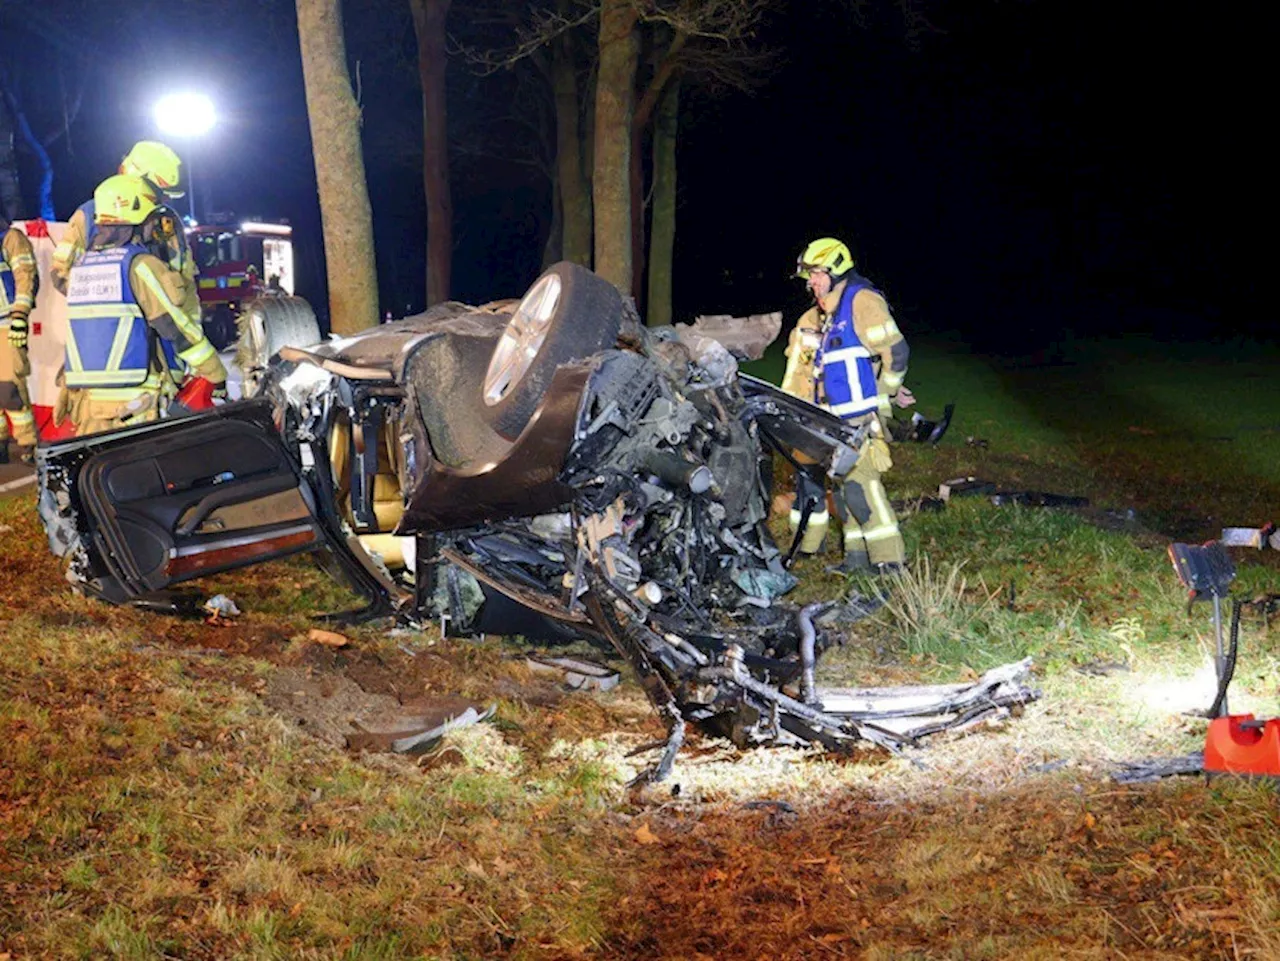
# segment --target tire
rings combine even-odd
[[[613,286],[589,270],[571,262],[559,262],[545,271],[524,295],[495,347],[479,389],[493,428],[509,441],[517,438],[535,413],[558,367],[615,347],[628,313],[622,296]],[[536,351],[530,360],[515,360],[530,344],[530,338],[541,335],[541,341],[533,345]]]
[[[237,361],[244,375],[244,396],[249,397],[256,393],[263,372],[274,355],[283,347],[310,347],[323,341],[313,308],[305,299],[298,297],[259,297],[245,305],[238,321],[239,337],[237,348]]]
[[[221,352],[225,350],[236,342],[238,334],[236,321],[229,306],[220,304],[204,317],[202,324],[205,335],[217,351]]]

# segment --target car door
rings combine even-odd
[[[69,441],[41,452],[44,485],[65,486],[68,497],[61,500],[80,534],[79,540],[95,573],[117,582],[124,598],[137,597],[194,578],[332,545],[312,490],[272,422],[272,408],[263,400],[225,406],[207,413]],[[47,511],[56,498],[41,505],[48,526]]]

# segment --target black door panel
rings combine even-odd
[[[92,517],[96,551],[124,587],[133,594],[152,592],[185,580],[325,546],[325,538],[310,503],[310,494],[272,422],[270,406],[263,402],[247,402],[195,417],[160,423],[118,438],[100,437],[80,469],[78,484],[81,501]]]

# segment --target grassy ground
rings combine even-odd
[[[626,756],[660,731],[633,684],[601,697],[567,693],[526,674],[511,642],[442,642],[437,635],[355,631],[343,650],[309,643],[307,614],[351,602],[303,562],[287,562],[213,580],[249,613],[226,627],[106,608],[65,591],[25,496],[0,504],[0,957],[369,958],[1280,958],[1280,807],[1269,785],[1195,780],[1119,788],[1105,777],[1111,760],[1195,750],[1205,723],[1180,713],[1209,701],[1211,636],[1203,604],[1189,618],[1165,556],[1166,534],[1206,539],[1225,523],[1262,523],[1280,500],[1280,397],[1264,356],[1229,365],[1111,345],[1113,361],[1090,365],[1099,345],[1080,345],[1037,366],[983,363],[954,346],[917,349],[913,380],[927,413],[956,398],[958,421],[942,448],[899,447],[891,494],[911,500],[958,473],[1093,497],[1087,513],[994,507],[977,499],[910,515],[904,526],[915,562],[889,607],[823,662],[827,684],[957,679],[1016,656],[1034,655],[1045,697],[1017,717],[895,760],[871,752],[848,759],[784,750],[743,753],[695,736],[670,784],[633,794],[622,785],[645,759]],[[430,693],[498,706],[496,721],[464,732],[423,760],[350,753],[339,746],[348,721]],[[1280,695],[1280,645],[1259,616],[1246,617],[1234,705],[1274,714]],[[1240,552],[1239,596],[1280,591],[1280,575],[1267,554]],[[831,557],[802,562],[800,596],[830,594],[850,586],[824,569]]]

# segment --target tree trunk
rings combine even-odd
[[[447,300],[450,295],[452,240],[452,209],[447,136],[446,91],[446,22],[451,0],[410,0],[418,47],[418,68],[423,100],[424,128],[424,150],[423,173],[427,212],[426,293],[428,306]]]
[[[630,169],[631,124],[634,106],[634,85],[638,59],[637,14],[630,0],[603,0],[600,13],[599,56],[595,110],[593,193],[595,271],[625,294],[630,293],[632,283]]]
[[[653,129],[653,193],[648,265],[647,321],[649,326],[671,325],[673,316],[672,300],[674,239],[676,223],[676,138],[678,126],[679,79],[674,77],[667,85],[659,105]]]
[[[546,240],[543,246],[542,269],[545,270],[553,264],[566,259],[563,250],[564,233],[563,212],[563,203],[558,172],[553,170],[551,178],[552,196],[552,215]]]
[[[354,97],[347,68],[340,0],[296,0],[300,47],[324,237],[331,331],[348,335],[378,323],[378,290],[371,213],[360,140],[361,111]]]
[[[631,130],[631,155],[633,159],[629,179],[633,216],[631,234],[632,258],[632,292],[639,305],[643,289],[646,262],[645,243],[644,166],[640,159],[643,155],[644,136],[665,89],[675,75],[679,56],[688,39],[686,33],[676,33],[656,66],[652,79],[635,107]]]
[[[590,268],[592,261],[592,202],[590,184],[585,174],[582,153],[583,144],[580,121],[581,103],[579,97],[570,36],[557,37],[552,52],[552,70],[557,128],[556,161],[562,230],[561,257]]]

